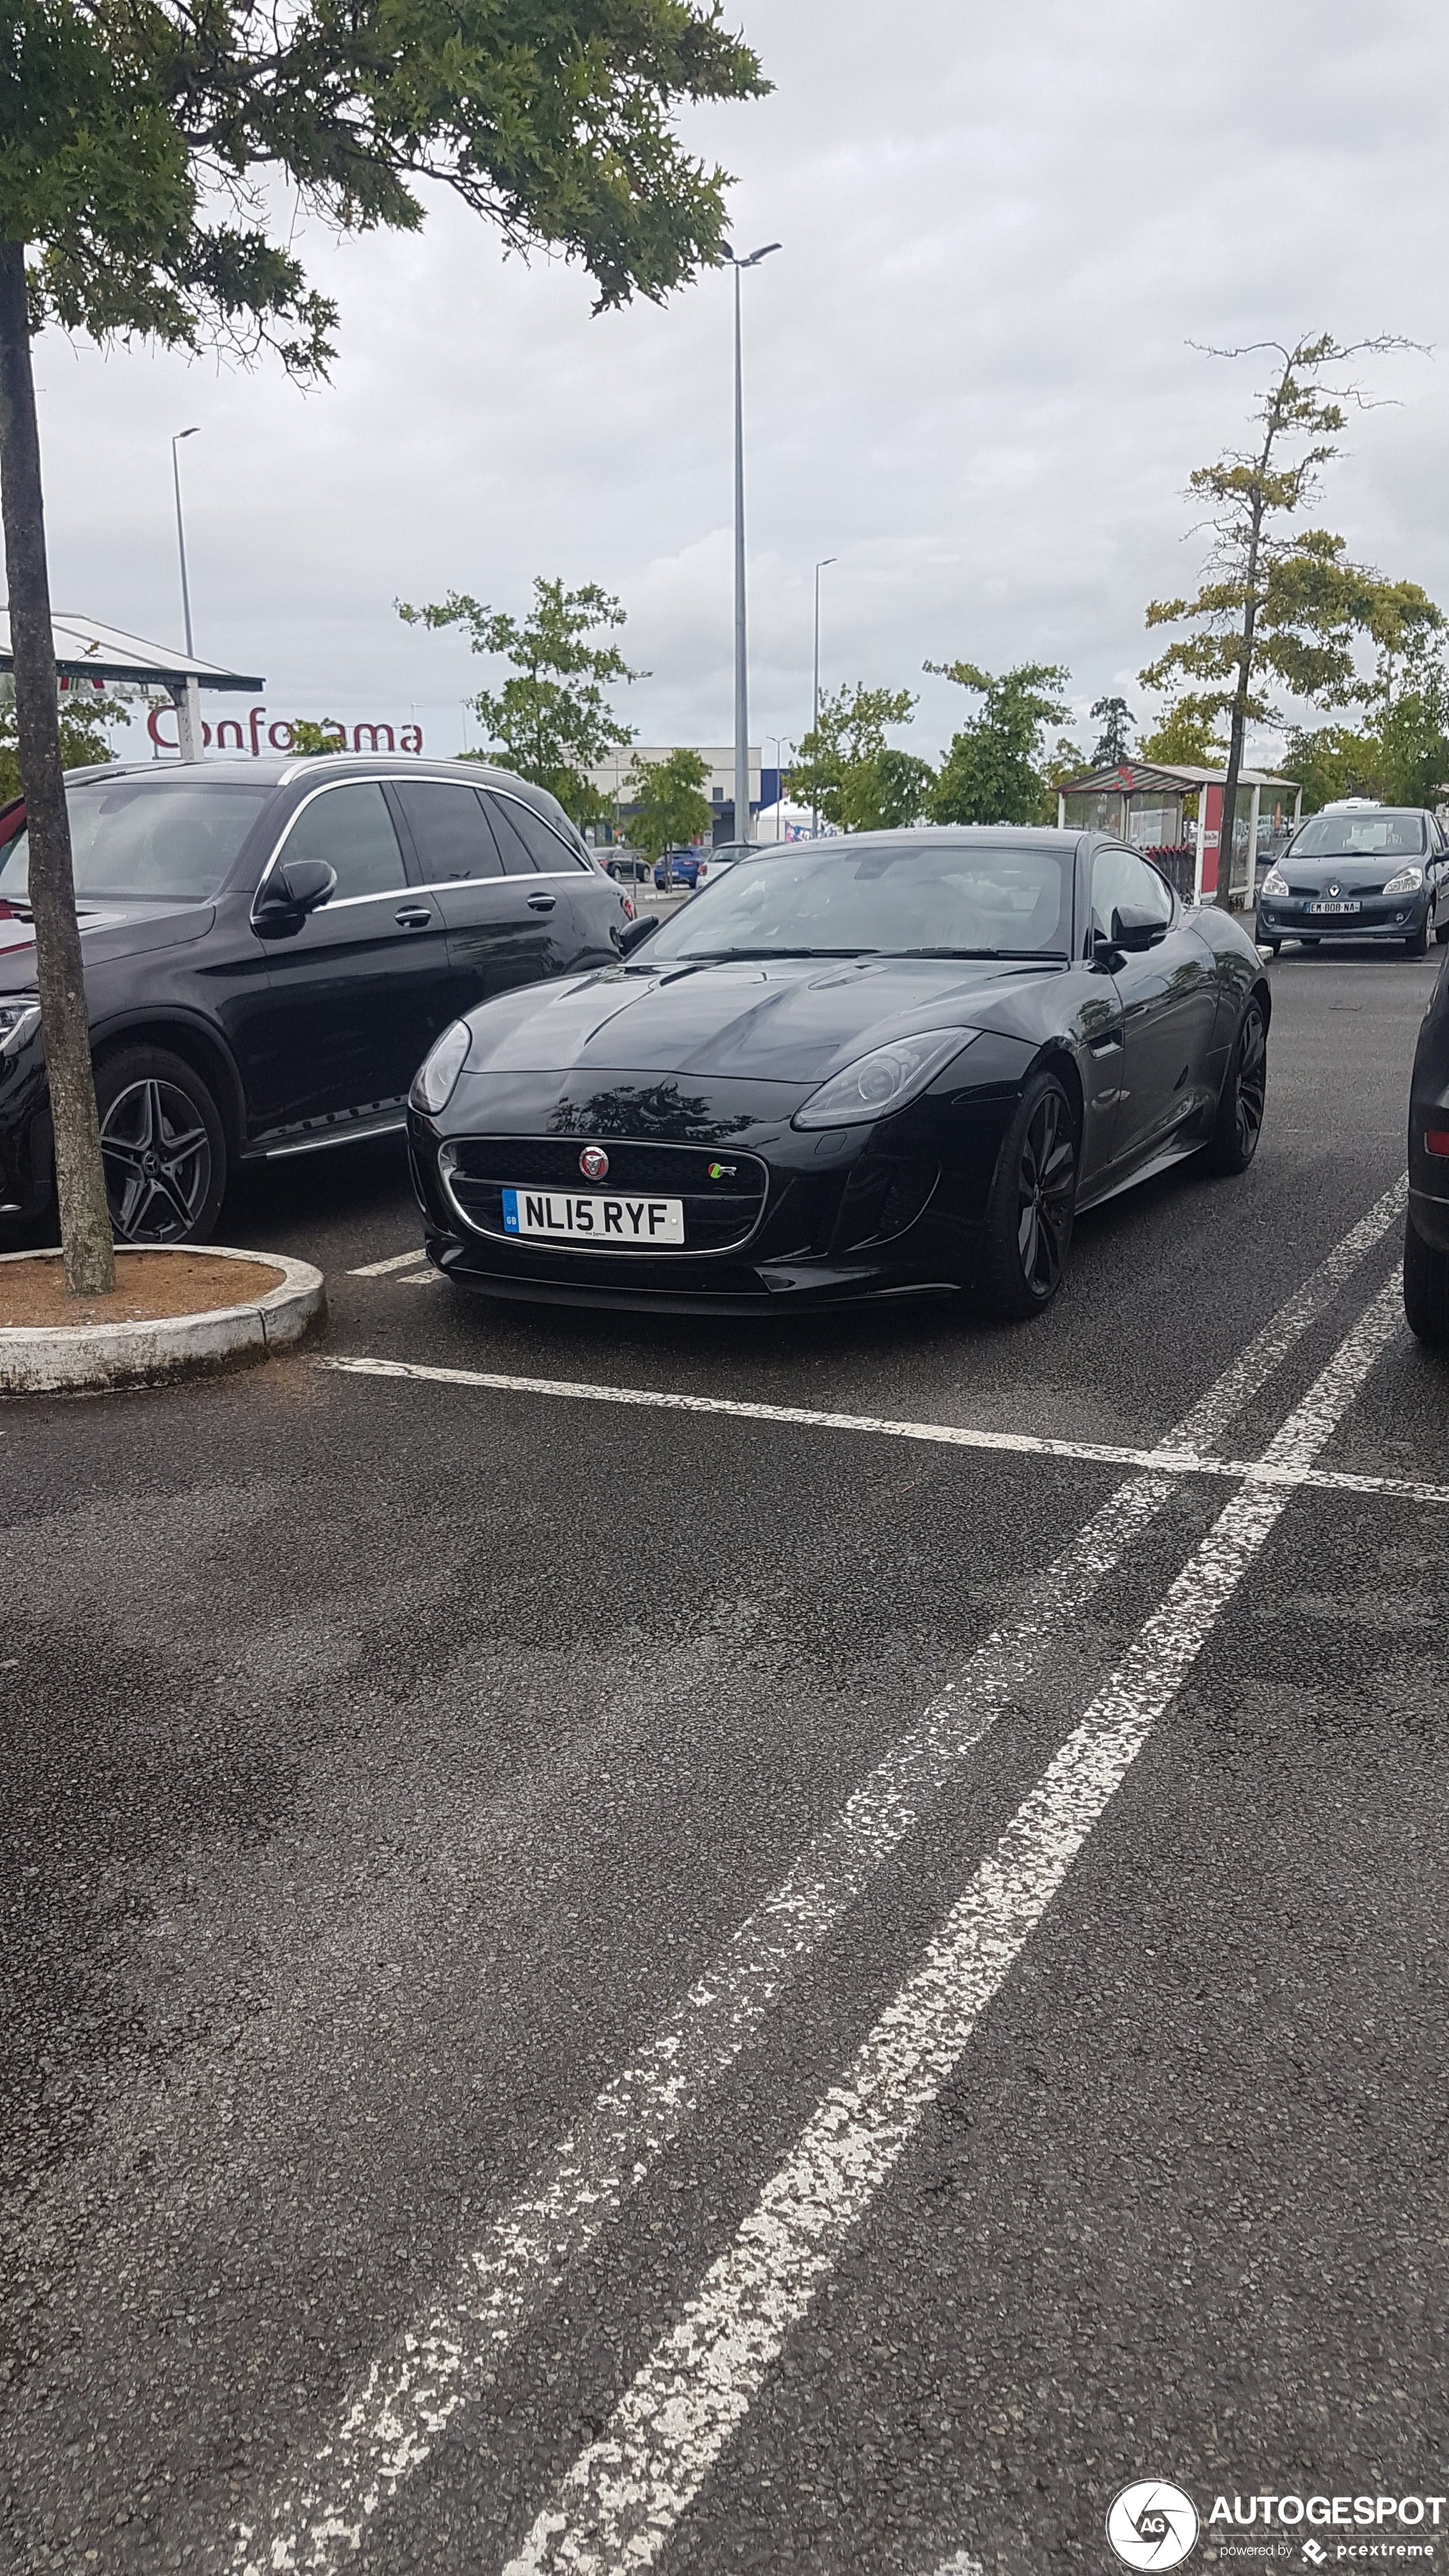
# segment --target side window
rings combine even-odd
[[[302,809],[286,839],[283,856],[286,862],[306,857],[323,860],[335,869],[338,882],[333,902],[387,892],[406,886],[406,877],[400,846],[381,786],[374,781],[347,783],[319,793]]]
[[[1170,888],[1154,868],[1126,848],[1108,846],[1098,849],[1092,863],[1092,931],[1110,938],[1113,911],[1120,909],[1147,913],[1165,922],[1171,919],[1173,900]]]
[[[521,801],[496,796],[491,799],[494,814],[504,816],[539,870],[554,873],[586,864],[533,808]]]
[[[502,863],[482,800],[471,786],[438,782],[398,782],[394,789],[411,831],[425,882],[478,879],[502,874]]]

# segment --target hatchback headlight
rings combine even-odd
[[[1402,868],[1386,882],[1383,891],[1387,897],[1414,893],[1421,890],[1424,880],[1423,867],[1411,864]]]
[[[432,1049],[415,1077],[410,1094],[410,1105],[430,1115],[437,1115],[446,1106],[465,1063],[471,1046],[471,1033],[466,1023],[457,1020],[447,1028]]]
[[[1275,865],[1270,868],[1262,881],[1260,893],[1271,898],[1288,896],[1289,890],[1288,884],[1280,869]]]
[[[901,1039],[876,1049],[832,1077],[813,1094],[791,1121],[798,1130],[870,1122],[892,1111],[920,1093],[940,1071],[980,1033],[953,1028]]]

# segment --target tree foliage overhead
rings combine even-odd
[[[587,773],[633,739],[632,730],[611,711],[608,690],[648,675],[630,668],[615,645],[593,641],[600,631],[623,626],[626,614],[618,600],[593,583],[570,592],[559,579],[535,578],[533,611],[524,621],[458,593],[421,609],[399,602],[397,611],[406,622],[435,628],[465,626],[474,652],[503,658],[513,669],[497,690],[484,689],[470,702],[490,742],[483,756],[550,791],[578,824],[599,818],[610,809]]]
[[[1046,727],[1066,721],[1068,710],[1061,698],[1070,676],[1063,666],[1024,664],[996,677],[974,665],[960,661],[947,665],[928,663],[924,667],[983,697],[981,712],[955,734],[933,785],[928,808],[932,820],[941,823],[1027,823],[1043,819],[1049,795],[1041,744]]]
[[[111,737],[112,728],[128,721],[131,709],[120,698],[88,692],[68,692],[60,702],[59,723],[61,760],[65,770],[103,763],[115,757]],[[23,793],[19,762],[16,706],[12,688],[0,691],[0,803],[8,802]]]
[[[910,691],[870,688],[863,683],[841,688],[822,697],[818,724],[802,738],[791,774],[792,794],[839,828],[852,832],[904,828],[922,819],[933,778],[929,763],[887,742],[887,729],[910,723],[916,700]]]
[[[709,773],[699,752],[681,746],[659,760],[636,759],[625,787],[625,797],[633,808],[628,819],[629,842],[656,864],[669,850],[694,843],[711,827],[711,808],[704,791]]]
[[[343,232],[418,228],[429,182],[449,188],[521,252],[543,243],[590,271],[601,308],[665,294],[720,257],[725,177],[684,150],[669,122],[678,104],[755,96],[768,89],[753,50],[727,31],[715,0],[298,0],[279,10],[240,0],[10,0],[0,52],[0,238],[30,244],[32,313],[100,338],[143,334],[180,347],[271,344],[299,374],[326,370],[336,309],[310,289],[289,242],[297,207]]]

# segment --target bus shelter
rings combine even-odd
[[[1109,831],[1155,860],[1186,900],[1214,900],[1218,885],[1224,769],[1131,762],[1088,772],[1063,782],[1058,794],[1059,826]],[[1232,859],[1232,893],[1248,906],[1254,901],[1257,864],[1284,844],[1301,813],[1302,786],[1287,778],[1246,768],[1240,771]]]
[[[54,612],[52,626],[58,686],[61,692],[124,685],[165,692],[177,708],[178,747],[182,758],[200,760],[204,750],[199,691],[236,691],[259,695],[265,687],[262,678],[236,673],[152,643],[88,618]],[[0,609],[0,674],[13,672],[9,613]]]

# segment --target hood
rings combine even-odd
[[[1012,1028],[1023,987],[1061,969],[939,960],[791,960],[662,966],[656,974],[615,967],[506,995],[469,1016],[475,1035],[468,1071],[475,1074],[661,1071],[717,1079],[754,1079],[815,1084],[872,1048],[914,1030]]]
[[[77,908],[87,964],[184,944],[203,937],[214,921],[213,904],[86,899]],[[27,913],[0,900],[0,989],[33,988],[35,980],[35,949],[33,925]]]
[[[1382,891],[1385,884],[1409,865],[1423,871],[1431,864],[1431,854],[1305,854],[1300,857],[1290,853],[1274,863],[1291,887],[1302,887],[1316,894],[1325,892],[1331,882],[1346,896]]]

